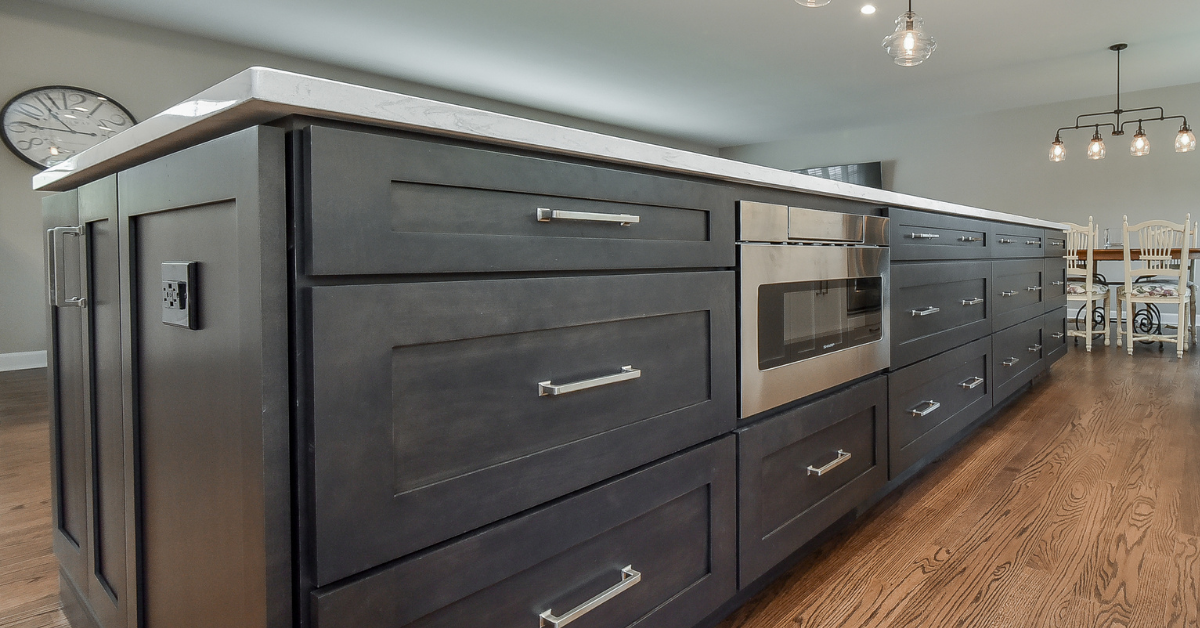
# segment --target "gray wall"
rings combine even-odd
[[[0,0],[0,57],[4,65],[0,77],[0,104],[23,90],[45,85],[66,84],[97,90],[125,105],[141,121],[248,67],[262,65],[391,90],[409,94],[711,154],[717,153],[715,148],[512,105],[318,63],[47,6],[27,0]],[[0,149],[0,355],[43,350],[45,345],[40,193],[32,192],[29,180],[36,171],[6,150]]]

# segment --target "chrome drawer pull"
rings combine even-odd
[[[984,378],[979,377],[975,377],[970,380],[965,381],[960,383],[960,386],[964,389],[973,389],[977,387],[985,382]]]
[[[1003,291],[1000,293],[1002,297],[1011,297],[1016,295],[1017,291],[1013,290],[1015,291]]]
[[[546,610],[539,615],[540,620],[539,627],[560,628],[567,625],[640,582],[642,577],[641,573],[635,570],[630,566],[626,566],[621,570],[622,578],[620,582],[561,616],[555,617],[551,610]]]
[[[940,312],[940,308],[930,306],[921,310],[911,310],[911,314],[915,317],[920,316],[926,316]]]
[[[1002,244],[1009,244],[1014,243],[1014,241],[1010,239],[1002,238],[998,238],[998,242]]]
[[[1028,351],[1032,353],[1039,351],[1042,347],[1042,345],[1040,344],[1036,344],[1028,348]]]
[[[1028,291],[1040,291],[1043,289],[1042,286],[1030,286],[1025,288],[1027,292]]]
[[[1017,357],[1012,357],[1003,361],[1002,364],[1007,367],[1013,366],[1020,361]]]
[[[1053,281],[1052,280],[1051,285],[1056,286],[1061,286],[1065,283],[1062,281]]]
[[[974,298],[967,300],[962,300],[962,306],[969,306],[979,304],[984,302],[984,298],[980,298],[976,297],[978,298]]]
[[[621,372],[616,374],[564,384],[556,385],[549,381],[538,382],[538,396],[554,396],[616,383],[641,377],[641,371],[630,366],[621,366]]]
[[[560,210],[544,208],[538,208],[536,214],[538,222],[548,222],[553,219],[564,220],[617,223],[621,226],[627,226],[640,222],[640,217],[636,215],[624,214],[614,214]]]
[[[1064,337],[1064,334],[1061,332],[1056,332],[1050,335],[1055,339],[1060,339]]]
[[[920,233],[911,233],[909,237],[912,239],[933,239],[940,238],[940,234]]]
[[[65,279],[62,278],[66,271],[61,252],[64,246],[64,236],[84,237],[84,226],[70,227],[59,227],[49,228],[46,233],[46,268],[49,305],[53,307],[76,307],[83,308],[87,307],[87,300],[84,296],[66,297],[65,292]]]
[[[1039,245],[1041,241],[1035,240],[1028,240],[1024,243],[1027,245]]]
[[[983,240],[983,238],[978,237],[966,236],[962,236],[957,239],[961,242],[978,242]]]
[[[927,404],[926,408],[919,410],[914,409],[909,412],[914,416],[923,417],[940,408],[941,403],[931,400],[921,402]]]
[[[837,452],[837,458],[829,463],[819,468],[811,466],[807,466],[807,475],[814,475],[821,476],[829,472],[833,469],[839,466],[851,458],[851,453],[839,449]]]

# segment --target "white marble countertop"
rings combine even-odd
[[[375,89],[257,66],[244,71],[185,101],[33,177],[34,190],[65,191],[175,151],[248,127],[298,115],[442,135],[716,179],[949,214],[1009,222],[1060,230],[1067,227],[1058,223],[818,178],[716,157]]]

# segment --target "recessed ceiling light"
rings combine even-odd
[[[861,13],[865,15],[869,15],[874,14],[876,10],[875,6],[870,4],[866,4],[861,9]]]

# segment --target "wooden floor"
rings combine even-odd
[[[1137,345],[1134,357],[1101,346],[1091,355],[1074,349],[1041,384],[973,437],[871,511],[730,617],[721,628],[995,627],[1106,626],[1192,628],[1200,623],[1200,352],[1189,353],[1182,362],[1153,345]],[[57,606],[57,568],[51,553],[47,413],[43,371],[0,373],[0,628],[49,628],[67,625]]]
[[[57,565],[51,550],[51,531],[48,408],[45,369],[9,372],[0,372],[0,628],[56,628],[68,625],[59,607]]]
[[[1075,349],[1057,364],[1048,378],[963,445],[878,506],[730,617],[720,628],[999,627],[1107,627],[1192,628],[1200,625],[1200,363],[1196,351],[1177,361],[1173,346],[1136,345],[1134,357],[1101,345],[1091,355]]]

